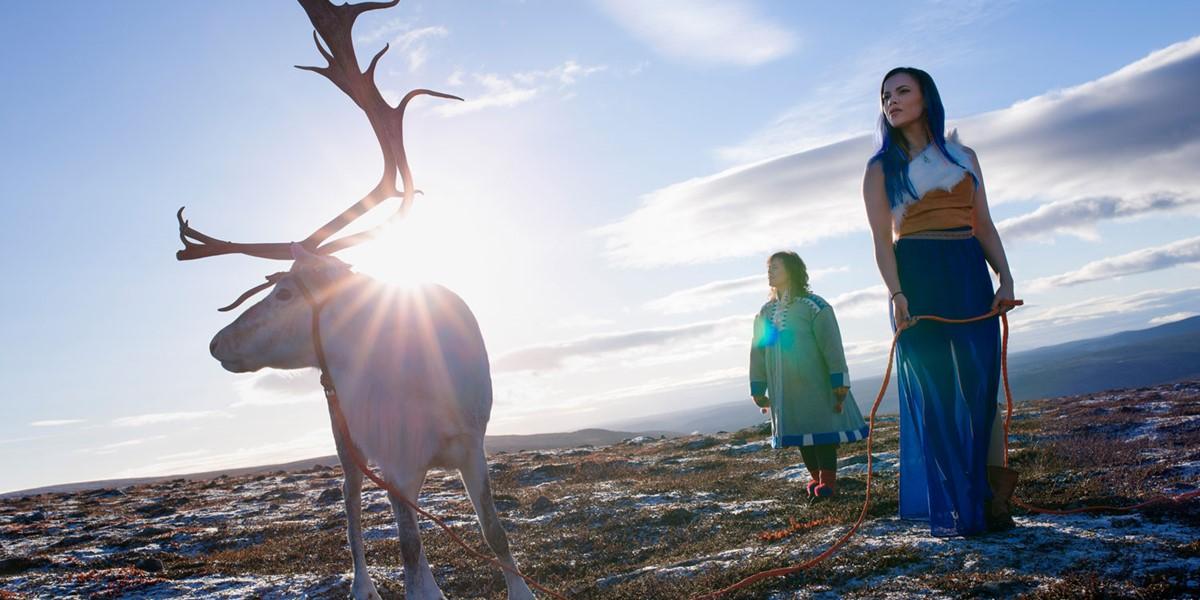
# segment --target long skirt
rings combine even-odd
[[[967,324],[949,324],[925,320],[901,333],[897,350],[897,373],[900,401],[900,454],[899,509],[902,518],[929,519],[932,536],[969,535],[985,531],[984,504],[991,496],[986,469],[990,438],[995,415],[1000,363],[998,318]],[[900,239],[894,244],[900,279],[912,315],[932,315],[960,319],[978,316],[989,311],[994,292],[982,248],[975,237],[960,239]]]

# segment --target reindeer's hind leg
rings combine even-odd
[[[469,450],[467,459],[460,469],[460,473],[477,515],[482,532],[489,546],[502,564],[517,570],[517,564],[511,554],[507,537],[496,511],[490,486],[487,461],[481,444]],[[510,600],[532,600],[535,596],[522,578],[505,570],[504,574]]]
[[[344,474],[343,493],[348,526],[348,539],[353,560],[354,572],[352,595],[355,600],[382,600],[371,580],[366,566],[361,526],[361,494],[363,474],[343,450],[343,444],[335,429],[335,440]]]
[[[396,516],[400,544],[404,566],[405,592],[406,599],[433,600],[444,600],[444,596],[437,585],[426,557],[420,538],[416,512],[394,494],[389,492],[389,496]],[[423,470],[419,476],[396,486],[410,502],[415,503],[425,475]]]

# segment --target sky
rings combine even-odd
[[[499,0],[471,3],[412,1],[359,18],[354,37],[360,61],[390,43],[376,75],[379,89],[393,101],[418,86],[462,96],[465,103],[419,97],[405,116],[405,142],[420,196],[407,220],[378,240],[339,255],[360,271],[390,282],[437,281],[462,295],[480,322],[492,362],[495,396],[489,434],[563,431],[745,399],[751,318],[766,298],[765,258],[774,250],[794,249],[810,266],[813,290],[835,306],[854,378],[882,373],[890,336],[885,292],[876,269],[859,187],[873,145],[880,77],[894,65],[926,68],[938,83],[951,128],[977,153],[1023,307],[1012,314],[1012,351],[1167,323],[1200,311],[1200,3],[1014,2],[805,3],[756,1]],[[304,11],[295,2],[126,2],[116,3],[23,3],[7,6],[0,30],[11,52],[0,64],[0,184],[9,250],[0,256],[0,373],[6,389],[0,435],[0,492],[75,481],[185,473],[293,460],[333,453],[328,417],[314,370],[228,374],[207,354],[210,337],[234,317],[214,310],[286,264],[236,255],[179,263],[175,210],[184,205],[193,226],[215,237],[244,241],[300,240],[374,186],[383,164],[365,116],[327,80],[292,66],[321,64]],[[861,404],[875,391],[855,390]]]

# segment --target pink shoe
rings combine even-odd
[[[815,487],[813,494],[819,497],[834,497],[837,493],[836,474],[836,470],[819,470],[820,484]]]

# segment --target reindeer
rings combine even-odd
[[[374,81],[374,71],[387,46],[376,54],[365,71],[360,71],[350,36],[354,21],[362,12],[394,6],[399,0],[336,6],[325,0],[299,0],[314,26],[314,42],[328,64],[323,67],[296,67],[322,74],[348,95],[367,115],[384,155],[384,173],[379,183],[367,195],[300,243],[245,243],[225,242],[197,231],[177,212],[183,250],[176,254],[180,261],[233,253],[294,262],[288,271],[268,276],[267,282],[248,291],[222,311],[231,310],[264,288],[275,288],[213,337],[209,352],[230,372],[251,372],[266,367],[285,369],[319,367],[328,397],[336,447],[344,472],[343,490],[354,573],[352,594],[355,599],[380,599],[366,568],[361,527],[361,491],[363,474],[354,459],[356,454],[376,464],[387,484],[398,527],[407,598],[443,598],[423,551],[413,508],[428,470],[433,467],[457,468],[475,510],[485,539],[503,568],[510,600],[534,598],[518,570],[492,499],[483,441],[493,398],[486,348],[476,320],[461,298],[439,285],[407,290],[390,288],[356,272],[331,254],[376,236],[380,227],[328,242],[328,238],[383,201],[400,195],[400,206],[388,222],[405,214],[416,194],[403,146],[402,123],[405,107],[415,96],[426,95],[461,100],[457,96],[421,89],[411,91],[393,108],[382,98]],[[404,189],[395,188],[398,171]]]

